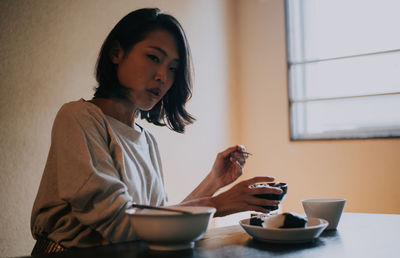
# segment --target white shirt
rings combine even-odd
[[[167,199],[165,188],[160,154],[155,137],[147,130],[137,125],[133,128],[111,117],[104,115],[96,105],[82,99],[63,105],[55,119],[52,132],[52,141],[46,165],[36,199],[33,207],[31,219],[31,229],[34,237],[46,237],[67,247],[85,247],[132,240],[136,238],[130,217],[125,214],[125,209],[133,202],[141,204],[160,205],[166,205]]]

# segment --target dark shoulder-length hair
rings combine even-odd
[[[148,33],[158,29],[162,29],[167,31],[173,35],[177,43],[180,63],[176,72],[174,83],[162,99],[149,111],[140,110],[140,118],[159,126],[167,126],[171,129],[180,133],[184,132],[185,126],[194,122],[195,119],[186,111],[185,104],[191,97],[192,93],[191,68],[190,49],[183,29],[179,22],[171,15],[161,13],[160,9],[154,8],[144,8],[132,12],[128,14],[119,21],[109,34],[103,44],[97,61],[96,72],[96,79],[98,83],[94,96],[96,98],[127,99],[127,95],[128,89],[119,83],[116,66],[111,60],[111,52],[115,46],[115,44],[119,44],[124,53],[129,52],[135,44],[145,39]]]

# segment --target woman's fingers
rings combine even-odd
[[[237,175],[239,176],[243,174],[243,165],[242,165],[237,161],[233,161],[236,167]]]
[[[283,192],[280,188],[274,187],[258,187],[256,188],[249,188],[249,192],[253,195],[258,194],[282,194]]]
[[[241,192],[236,192],[235,197],[234,196],[236,205],[241,204],[241,205],[262,206],[276,206],[280,204],[280,200],[272,200],[265,198],[255,196],[255,195],[262,194],[281,194],[282,190],[278,188],[272,187],[265,187],[264,189],[256,188],[252,189],[248,188],[248,190],[244,190]]]
[[[219,157],[225,159],[230,157],[231,158],[240,162],[242,166],[243,164],[244,166],[245,160],[248,156],[247,154],[243,153],[245,151],[245,147],[242,145],[234,145],[236,146],[232,146],[223,151],[218,154]]]
[[[243,148],[239,145],[234,145],[236,146],[232,146],[223,151],[218,154],[220,156],[223,158],[226,158],[232,155],[230,154],[233,153],[233,152],[241,150]]]
[[[232,162],[236,161],[240,163],[238,164],[241,164],[242,167],[246,162],[246,158],[242,156],[244,155],[242,154],[235,154],[238,152],[233,152],[231,156],[230,157],[230,158]]]
[[[255,177],[242,181],[242,184],[244,184],[248,186],[258,183],[265,182],[272,182],[276,179],[274,177],[266,176],[258,176],[260,177]]]
[[[276,206],[280,204],[280,201],[276,200],[271,200],[263,198],[255,197],[250,197],[246,200],[247,204],[255,206]]]
[[[257,212],[264,213],[268,213],[271,211],[261,206],[250,206],[249,209],[250,210]]]
[[[235,168],[242,170],[244,166],[245,162],[238,162],[240,161],[233,159],[235,158],[230,157],[230,161],[237,167]]]
[[[236,145],[232,152],[228,155],[232,156],[230,157],[236,160],[243,166],[245,164],[247,157],[248,159],[248,155],[249,154],[245,153],[245,147],[241,145]]]

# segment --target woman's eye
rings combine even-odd
[[[157,56],[153,55],[147,55],[151,60],[157,63],[161,62],[160,61],[160,60]]]
[[[177,67],[170,67],[169,70],[174,73],[176,73],[178,69]]]

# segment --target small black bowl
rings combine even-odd
[[[269,200],[277,200],[282,201],[285,196],[287,192],[287,184],[285,183],[276,182],[276,183],[256,184],[251,186],[251,188],[266,187],[275,187],[280,188],[283,192],[280,194],[258,194],[254,195],[255,197],[268,199]],[[277,210],[279,206],[275,205],[273,206],[262,206],[266,209],[271,210],[269,211]]]

